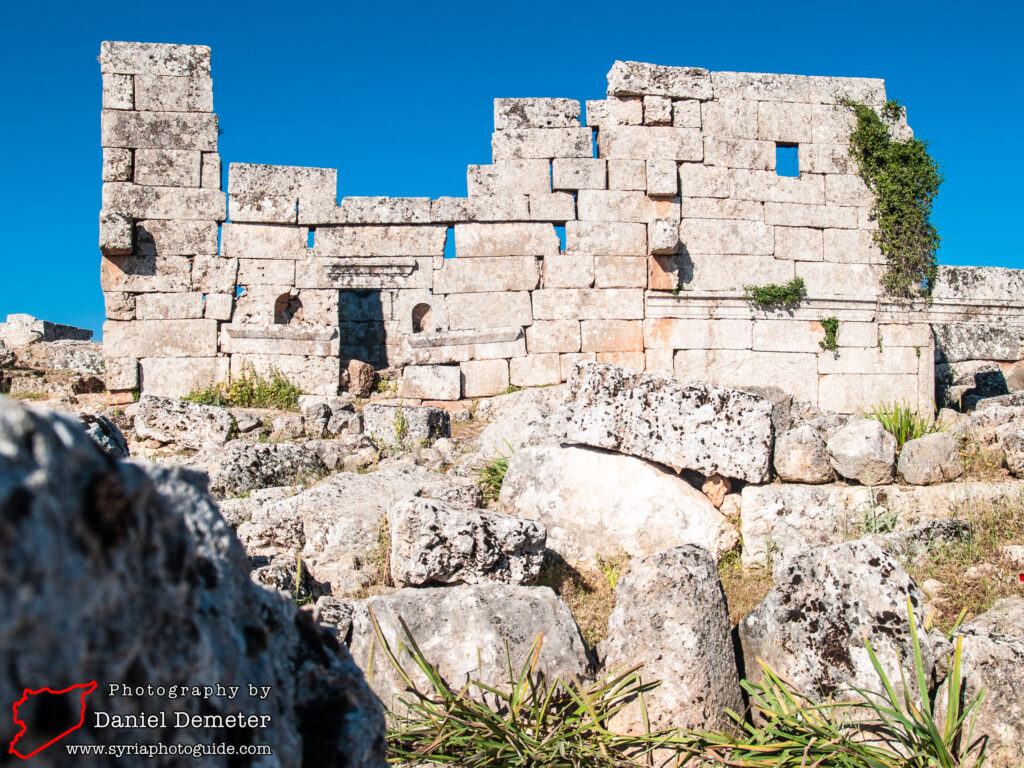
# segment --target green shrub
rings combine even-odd
[[[261,376],[250,364],[244,364],[241,375],[226,383],[221,382],[188,394],[182,399],[194,403],[224,407],[246,407],[298,411],[298,397],[304,393],[299,387],[291,383],[280,370],[270,367],[268,377]]]
[[[825,351],[838,351],[837,333],[839,325],[839,321],[837,317],[828,317],[826,318],[821,318],[820,322],[825,332],[825,339],[819,342],[819,346]]]
[[[746,300],[756,307],[762,309],[790,309],[796,307],[806,298],[807,294],[803,278],[795,278],[785,284],[748,285],[744,286]]]
[[[871,213],[880,226],[873,236],[886,259],[887,270],[881,279],[882,285],[891,296],[906,298],[931,295],[937,273],[936,254],[940,239],[930,219],[934,199],[943,180],[937,164],[929,155],[926,143],[918,139],[898,141],[893,138],[889,126],[903,118],[904,109],[897,101],[888,101],[878,112],[872,107],[850,100],[841,103],[855,112],[857,124],[850,137],[850,155],[857,161],[860,176],[876,197]]]
[[[866,417],[880,422],[884,428],[896,438],[898,453],[907,441],[918,438],[924,435],[939,431],[939,427],[932,418],[926,418],[921,416],[906,403],[893,402],[874,406]]]

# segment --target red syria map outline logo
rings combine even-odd
[[[85,710],[85,697],[96,689],[97,685],[96,680],[86,684],[73,685],[65,689],[55,691],[48,688],[42,688],[37,690],[25,689],[22,698],[13,704],[12,709],[14,723],[21,728],[10,744],[9,753],[23,759],[27,759],[53,744],[79,728],[84,724],[86,715]],[[18,708],[28,700],[29,696],[38,695],[45,692],[54,695],[58,695],[68,693],[77,689],[81,689],[80,697],[81,713],[80,719],[77,724],[26,755],[19,753],[15,746],[18,741],[25,733],[28,725],[18,717]]]

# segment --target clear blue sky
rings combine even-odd
[[[615,58],[728,70],[885,77],[889,94],[905,103],[916,134],[928,141],[946,176],[934,216],[942,239],[942,263],[1024,267],[1019,239],[1024,171],[1024,5],[1017,3],[908,2],[806,3],[577,2],[344,2],[80,2],[7,3],[0,32],[5,107],[0,132],[3,155],[0,205],[5,241],[0,277],[0,316],[16,311],[99,330],[103,317],[97,242],[101,155],[99,135],[101,80],[96,58],[103,39],[206,44],[213,48],[214,100],[222,124],[221,159],[233,161],[337,167],[340,195],[465,195],[465,165],[488,162],[494,96],[552,96],[592,99],[604,96],[606,74]]]

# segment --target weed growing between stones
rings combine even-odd
[[[865,416],[881,423],[884,429],[897,439],[897,455],[906,442],[941,430],[933,419],[920,416],[908,403],[893,402],[874,406]]]
[[[916,703],[908,693],[897,693],[866,638],[865,645],[879,679],[876,691],[853,690],[859,697],[852,701],[816,701],[798,691],[761,661],[762,681],[740,681],[750,700],[751,713],[728,712],[735,724],[735,731],[650,730],[644,698],[659,682],[641,682],[640,666],[612,671],[593,684],[548,678],[538,670],[544,635],[537,636],[521,669],[515,671],[507,648],[509,683],[503,690],[475,681],[454,688],[424,655],[403,621],[404,639],[393,650],[370,611],[377,641],[408,688],[400,712],[389,712],[389,761],[408,765],[443,764],[473,768],[502,765],[529,768],[625,768],[629,766],[742,766],[746,768],[806,768],[810,766],[842,766],[846,768],[906,768],[982,766],[985,744],[971,742],[972,714],[983,693],[962,703],[961,643],[958,638],[948,666],[945,717],[940,716],[939,686],[928,686],[915,620],[908,601],[914,656],[911,674],[925,695]],[[625,736],[608,729],[615,714],[638,698],[645,729]],[[425,686],[418,686],[400,660],[410,661],[426,680]],[[902,688],[907,691],[906,674],[901,669]]]
[[[820,322],[825,332],[825,339],[819,342],[819,346],[825,351],[838,352],[837,331],[838,333],[839,322],[838,317],[834,317],[821,318]]]
[[[509,463],[509,456],[499,452],[482,466],[477,472],[478,478],[477,485],[482,489],[485,502],[497,501]]]
[[[298,397],[304,393],[299,387],[291,383],[285,374],[272,366],[267,377],[261,376],[250,364],[245,364],[240,375],[227,383],[219,382],[203,389],[194,391],[185,396],[184,400],[200,404],[227,407],[269,408],[281,410],[298,411]]]
[[[718,574],[726,598],[731,627],[737,626],[740,620],[762,601],[774,584],[771,569],[754,566],[744,568],[741,562],[741,553],[738,548],[724,554],[718,564]]]
[[[851,100],[844,100],[841,104],[853,110],[857,124],[850,137],[850,154],[858,164],[860,176],[876,197],[871,213],[879,226],[873,237],[886,259],[888,269],[881,279],[882,286],[891,295],[900,299],[931,296],[938,270],[936,256],[940,238],[930,219],[933,202],[943,179],[936,163],[927,151],[927,143],[915,138],[902,141],[893,138],[891,129],[903,118],[904,109],[897,101],[889,100],[877,113],[874,108]]]
[[[628,557],[624,555],[608,558],[597,557],[593,563],[568,564],[562,557],[550,550],[546,550],[536,585],[550,587],[565,603],[575,619],[585,641],[590,647],[594,647],[607,635],[609,617],[615,605],[615,585],[628,564]]]
[[[756,308],[764,310],[773,310],[792,309],[796,307],[806,299],[807,294],[803,278],[795,278],[786,284],[744,285],[744,298]]]

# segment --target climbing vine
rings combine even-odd
[[[926,142],[916,139],[900,140],[893,137],[891,128],[903,118],[904,109],[897,101],[889,100],[878,110],[850,99],[842,103],[854,111],[857,124],[850,137],[850,155],[857,161],[860,176],[876,196],[872,214],[880,226],[873,236],[886,259],[888,269],[881,279],[882,285],[890,295],[900,298],[931,296],[937,273],[936,253],[940,239],[930,219],[934,199],[943,180],[937,164],[928,152]]]

